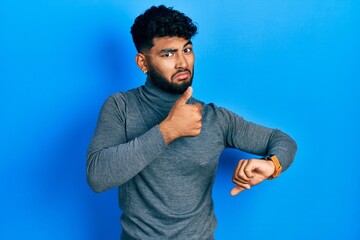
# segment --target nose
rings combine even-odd
[[[184,69],[188,67],[188,62],[186,58],[187,57],[182,54],[178,54],[178,56],[176,60],[177,60],[176,63],[176,68],[179,69]]]

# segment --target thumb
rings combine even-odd
[[[187,100],[191,97],[193,92],[193,89],[190,85],[187,89],[177,101],[176,103],[178,104],[182,104],[182,105],[186,104]]]
[[[244,190],[245,190],[245,189],[239,186],[235,186],[231,191],[230,193],[232,197],[233,196],[234,196],[238,194]]]

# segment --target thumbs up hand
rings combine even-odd
[[[187,101],[192,95],[193,90],[192,87],[188,87],[188,88],[183,94],[175,103],[171,109],[168,115],[159,125],[160,130],[164,138],[166,143],[169,144],[176,139],[182,137],[193,136],[197,136],[200,134],[202,125],[202,113],[201,115],[202,108],[202,104],[186,104]]]

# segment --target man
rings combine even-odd
[[[158,7],[152,7],[143,14],[137,17],[131,29],[131,33],[137,50],[136,61],[138,66],[147,76],[145,85],[138,88],[109,97],[102,108],[95,133],[89,147],[87,157],[87,172],[88,182],[95,192],[100,192],[115,187],[119,188],[119,204],[123,212],[121,219],[123,230],[121,239],[213,239],[216,226],[212,197],[212,189],[219,157],[224,148],[235,148],[264,157],[263,159],[241,160],[234,171],[233,182],[237,185],[231,190],[231,194],[235,195],[267,179],[276,177],[292,163],[296,150],[296,144],[289,136],[278,130],[269,129],[246,121],[232,112],[212,104],[206,104],[192,97],[192,83],[194,75],[194,56],[191,39],[196,33],[197,29],[190,18],[179,12],[162,5]]]

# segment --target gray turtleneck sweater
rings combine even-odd
[[[157,239],[213,239],[216,223],[213,206],[212,191],[219,156],[225,148],[236,148],[246,152],[262,156],[273,154],[277,156],[285,171],[292,162],[296,151],[296,144],[289,136],[280,131],[263,127],[249,122],[229,111],[211,104],[205,104],[193,98],[189,99],[188,103],[199,103],[203,104],[202,117],[202,128],[200,136],[179,138],[167,146],[157,124],[165,119],[174,103],[181,96],[165,92],[157,87],[148,80],[144,86],[122,93],[116,94],[108,98],[102,108],[94,135],[88,149],[87,158],[87,177],[90,185],[94,191],[99,192],[116,187],[119,189],[119,205],[123,212],[121,219],[123,230],[121,239]]]

